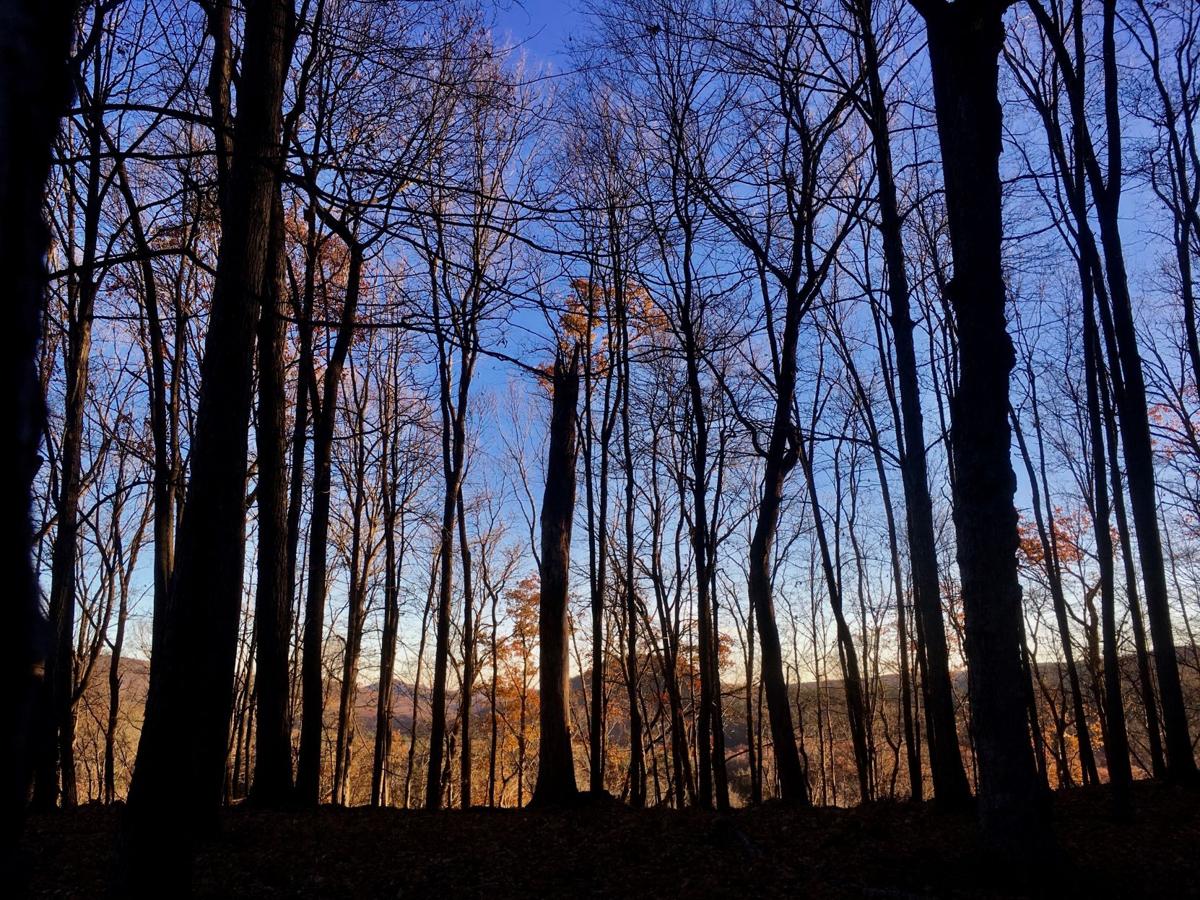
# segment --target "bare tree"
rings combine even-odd
[[[1001,257],[1002,220],[999,168],[1002,121],[997,82],[1007,0],[990,0],[965,6],[936,0],[910,0],[926,22],[955,274],[947,287],[958,343],[959,379],[951,404],[951,440],[955,466],[954,511],[964,610],[981,822],[992,843],[1001,853],[1048,853],[1048,812],[1037,781],[1022,700],[1021,590],[1017,570],[1017,517],[1013,502],[1015,479],[1009,455],[1008,380],[1015,359],[1005,317],[1006,292]]]
[[[179,532],[169,611],[161,654],[154,661],[162,676],[151,687],[125,822],[122,875],[127,886],[187,882],[190,868],[190,835],[211,825],[221,799],[231,705],[244,547],[247,428],[252,397],[253,335],[268,277],[270,221],[279,168],[282,92],[291,50],[293,13],[289,3],[261,0],[247,8],[244,81],[235,124],[235,144],[240,148],[231,167],[228,212],[223,233],[205,355],[196,433],[191,452],[192,475]],[[182,769],[184,790],[172,791]],[[197,721],[203,723],[196,735],[191,729]]]
[[[532,803],[543,806],[567,803],[577,794],[568,711],[570,698],[567,607],[571,532],[574,515],[577,450],[576,419],[579,377],[579,347],[575,347],[568,362],[562,353],[556,355],[552,383],[552,409],[545,489],[540,519],[542,531],[540,576],[541,584],[539,623],[540,656],[539,677],[539,767]]]

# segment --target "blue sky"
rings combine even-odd
[[[510,31],[513,39],[523,45],[532,59],[554,63],[561,66],[565,59],[565,50],[572,35],[582,24],[583,19],[577,0],[565,0],[561,3],[554,0],[500,0],[496,6],[496,19],[497,31]]]

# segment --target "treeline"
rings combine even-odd
[[[498,630],[498,674],[486,674],[474,699],[472,728],[477,737],[472,766],[476,805],[503,808],[528,804],[537,776],[539,724],[536,634],[527,615],[524,632],[515,624]],[[423,794],[429,725],[427,689],[417,694],[412,682],[393,683],[388,755],[377,768],[373,749],[378,736],[379,685],[359,683],[350,716],[351,750],[339,781],[343,805],[369,805],[381,774],[385,788],[379,804],[404,808],[418,807]],[[76,743],[77,801],[83,803],[120,801],[126,794],[133,769],[144,708],[148,664],[129,658],[122,664],[115,728],[108,730],[111,697],[106,657],[101,657],[78,702]],[[822,674],[821,680],[792,686],[795,705],[804,711],[797,735],[809,760],[812,797],[820,805],[854,805],[860,798],[843,684]],[[728,787],[734,806],[751,805],[773,795],[773,777],[760,682],[750,682],[749,701],[735,664],[724,671],[723,702]],[[1051,788],[1068,787],[1083,782],[1078,740],[1073,729],[1064,667],[1045,663],[1034,670],[1040,749]],[[902,799],[911,796],[898,676],[884,673],[874,687],[873,760],[877,799]],[[246,800],[253,784],[254,703],[243,676],[239,682],[225,786],[226,803]],[[669,733],[652,728],[648,801],[652,805],[687,805],[687,784],[672,777]],[[628,745],[623,697],[617,696],[608,704],[610,727],[605,758],[606,782],[618,797],[627,785]],[[1145,720],[1129,720],[1134,771],[1139,778],[1153,775]],[[331,652],[325,752],[333,756],[341,657]],[[572,715],[580,754],[584,752],[587,714],[582,680],[576,675],[571,684]],[[1135,658],[1121,660],[1126,705],[1140,703]],[[1085,715],[1098,722],[1101,697],[1091,689],[1084,698]],[[683,673],[683,689],[690,708],[698,691],[694,673]],[[1195,690],[1195,662],[1185,654],[1179,659],[1189,681],[1188,696]],[[445,805],[458,807],[460,784],[453,779],[446,787]],[[663,690],[660,678],[648,678],[641,688],[651,697]],[[965,672],[955,673],[954,688],[963,700],[967,690]],[[960,698],[960,727],[966,736],[966,707]],[[653,719],[670,711],[650,700]],[[1094,686],[1103,682],[1101,672],[1088,672]],[[486,650],[482,666],[487,673],[493,660]],[[613,669],[607,677],[618,685],[621,673]],[[923,782],[928,784],[928,767],[922,756]],[[331,762],[326,762],[325,778],[332,780]],[[462,715],[452,704],[451,719]]]
[[[43,278],[37,228],[29,227],[13,287],[41,317],[16,365],[18,434],[33,501],[16,571],[32,574],[13,617],[17,735],[30,738],[12,790],[41,809],[126,798],[123,870],[132,885],[171,873],[223,804],[521,805],[607,791],[632,804],[725,808],[775,797],[801,805],[909,797],[960,806],[975,794],[990,842],[1003,852],[1050,852],[1049,789],[1110,782],[1119,816],[1134,777],[1194,780],[1200,673],[1193,626],[1200,598],[1200,368],[1194,267],[1200,254],[1200,7],[1138,0],[824,0],[611,0],[588,8],[573,48],[552,65],[529,59],[488,7],[392,0],[93,0],[59,21],[60,47],[40,52],[48,94],[2,102],[4,161],[40,145],[9,109],[60,125],[41,170],[0,166],[5,194],[39,188],[24,222],[49,225]]]

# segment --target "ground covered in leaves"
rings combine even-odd
[[[279,813],[234,807],[225,814],[222,834],[198,848],[194,886],[196,895],[220,897],[623,896],[798,896],[813,897],[1008,896],[1200,896],[1200,792],[1143,783],[1135,791],[1136,817],[1130,824],[1114,823],[1106,789],[1072,790],[1055,796],[1055,828],[1062,862],[1057,872],[1031,878],[1024,872],[1007,881],[984,861],[971,815],[940,813],[928,804],[879,804],[857,809],[797,810],[773,803],[724,815],[660,810],[635,812],[610,801],[568,811],[471,810],[431,813],[361,808]],[[22,844],[31,896],[94,897],[106,895],[119,809],[85,807],[29,819]]]

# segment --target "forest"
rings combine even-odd
[[[10,312],[5,387],[17,448],[6,486],[10,583],[4,629],[4,878],[34,896],[740,894],[860,895],[1200,894],[1200,648],[1200,4],[1190,0],[342,0],[0,0],[0,269]]]

